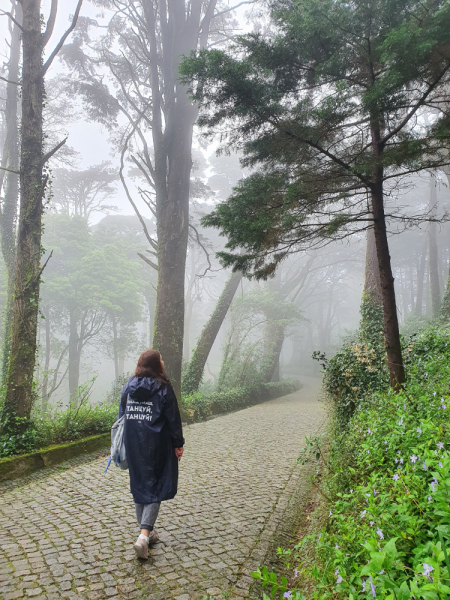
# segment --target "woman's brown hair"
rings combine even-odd
[[[162,362],[161,356],[159,352],[152,349],[150,349],[145,351],[140,355],[134,375],[138,377],[149,377],[153,378],[162,384],[170,382],[165,372]]]

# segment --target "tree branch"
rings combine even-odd
[[[431,85],[429,85],[428,89],[414,106],[404,119],[400,122],[398,126],[383,138],[380,142],[381,147],[384,147],[389,140],[403,129],[408,122],[414,115],[421,106],[425,103],[427,98],[436,87],[439,83],[445,74],[449,70],[450,64],[447,60],[447,66],[439,75]]]
[[[50,39],[53,32],[57,13],[58,7],[58,0],[52,0],[51,5],[50,13],[45,32],[43,33],[42,40],[42,44],[44,48]]]
[[[38,79],[42,79],[51,65],[53,61],[61,49],[71,32],[75,29],[79,14],[82,6],[83,0],[79,0],[76,9],[71,25],[61,38],[57,45],[41,69],[38,75]]]
[[[23,32],[24,30],[20,23],[16,20],[10,12],[1,11],[0,16],[8,16],[21,31]]]
[[[146,237],[152,247],[156,243],[152,239],[149,233],[145,222],[132,198],[127,185],[123,174],[124,164],[124,154],[128,147],[128,143],[134,132],[137,126],[137,124],[128,136],[121,153],[121,161],[119,173],[120,178],[128,199],[134,210],[143,228]]]
[[[20,172],[18,171],[13,170],[3,167],[0,166],[0,170],[1,170],[18,175],[20,175]]]
[[[64,140],[63,140],[56,146],[46,154],[43,157],[40,163],[42,167],[66,142],[68,138],[67,136]]]
[[[158,271],[158,266],[149,259],[142,254],[138,252],[138,256],[153,268],[157,271]]]
[[[7,83],[15,85],[22,86],[22,84],[18,82],[12,81],[8,79],[1,76],[0,75],[0,80],[1,80]]]
[[[234,10],[243,5],[250,4],[255,4],[257,0],[246,0],[240,2],[234,6],[231,7],[220,12],[214,14],[214,18],[216,18],[221,15],[226,14]]]
[[[40,270],[38,274],[37,279],[39,281],[42,274],[49,261],[53,254],[53,250],[51,250],[50,254],[44,264]]]
[[[198,231],[195,226],[190,223],[189,222],[189,227],[191,227],[194,231],[196,235],[198,245],[202,248],[206,256],[208,264],[209,265],[205,270],[202,276],[203,278],[209,270],[212,270],[212,266],[210,261],[209,254],[205,247],[200,240],[199,234]]]

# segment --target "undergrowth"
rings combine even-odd
[[[404,352],[408,379],[403,392],[396,394],[382,386],[373,385],[366,394],[361,391],[353,413],[343,428],[338,398],[330,396],[331,419],[328,440],[312,439],[299,460],[316,461],[323,501],[321,508],[323,525],[313,533],[304,537],[294,548],[278,550],[285,558],[290,577],[280,580],[266,569],[259,569],[254,574],[272,597],[296,599],[329,599],[384,598],[390,600],[442,600],[450,597],[450,433],[449,424],[450,402],[450,330],[448,325],[440,324],[428,327],[404,340]]]
[[[93,380],[83,385],[78,390],[76,403],[72,402],[66,409],[59,406],[46,408],[36,407],[31,420],[24,433],[18,435],[0,434],[0,458],[36,451],[48,446],[79,440],[87,436],[109,432],[117,417],[121,391],[126,379],[120,378],[113,386],[103,402],[99,404],[91,404],[89,398]],[[295,391],[301,386],[297,380],[286,380],[252,387],[236,388],[217,393],[197,393],[182,399],[183,412],[190,422],[199,421],[215,414],[224,413]]]

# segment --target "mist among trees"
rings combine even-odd
[[[81,0],[68,9],[55,1],[10,0],[1,12],[3,62],[0,83],[0,143],[2,349],[2,419],[4,434],[27,432],[37,414],[114,402],[140,351],[151,346],[160,350],[183,411],[213,394],[240,389],[254,397],[262,385],[321,374],[312,354],[332,356],[364,323],[367,305],[377,314],[391,387],[399,390],[405,379],[400,331],[412,331],[434,317],[449,315],[448,136],[448,3],[356,3],[354,7],[331,0],[256,2],[193,1]]]

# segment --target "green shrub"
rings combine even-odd
[[[383,316],[381,307],[373,302],[369,297],[363,296],[360,311],[361,317],[359,330],[345,340],[340,350],[329,360],[319,352],[313,353],[313,358],[322,363],[324,374],[323,384],[325,389],[335,404],[335,413],[341,427],[346,426],[361,398],[374,391],[387,390],[389,386],[389,378],[383,336]]]
[[[296,380],[286,380],[282,381],[256,385],[252,387],[237,387],[223,391],[204,394],[197,392],[186,397],[183,397],[183,405],[186,414],[190,422],[202,420],[212,415],[229,412],[243,407],[291,393],[300,388],[300,383]]]
[[[79,387],[78,408],[72,403],[68,408],[63,410],[59,407],[44,410],[36,409],[27,430],[21,436],[0,435],[0,458],[15,455],[33,452],[48,446],[77,440],[92,435],[108,432],[117,417],[121,389],[127,378],[114,383],[103,403],[96,405],[89,404],[89,396],[93,381]],[[202,420],[212,415],[227,412],[292,392],[300,388],[299,381],[288,380],[264,385],[255,388],[237,388],[219,393],[206,394],[196,393],[182,399],[184,410],[190,422]]]
[[[72,405],[66,410],[53,409],[45,411],[36,411],[29,427],[22,436],[0,436],[0,457],[32,452],[51,445],[64,443],[77,440],[92,435],[108,432],[117,417],[118,409],[116,405],[106,404],[98,405],[83,405],[76,409]]]
[[[317,463],[318,477],[322,477],[321,492],[328,500],[322,507],[324,523],[320,530],[304,538],[293,548],[279,552],[288,557],[292,575],[286,582],[270,581],[270,573],[259,570],[255,575],[282,597],[303,598],[295,583],[302,579],[313,583],[313,598],[323,600],[331,599],[382,598],[393,600],[443,600],[450,597],[450,483],[450,373],[450,331],[447,325],[427,327],[407,340],[405,350],[408,378],[404,391],[396,394],[389,390],[374,392],[364,395],[344,431],[339,426],[339,420],[333,420],[328,446],[320,448],[324,461]],[[316,461],[316,444],[312,444],[308,459]]]
[[[77,391],[77,408],[73,402],[67,408],[62,410],[60,406],[45,409],[35,408],[31,419],[25,432],[20,435],[14,435],[4,434],[0,435],[0,457],[3,457],[32,452],[51,445],[60,444],[77,440],[89,436],[108,432],[117,417],[118,409],[118,402],[113,402],[109,396],[104,403],[92,405],[89,401],[91,391],[95,378],[84,384],[80,385]]]

